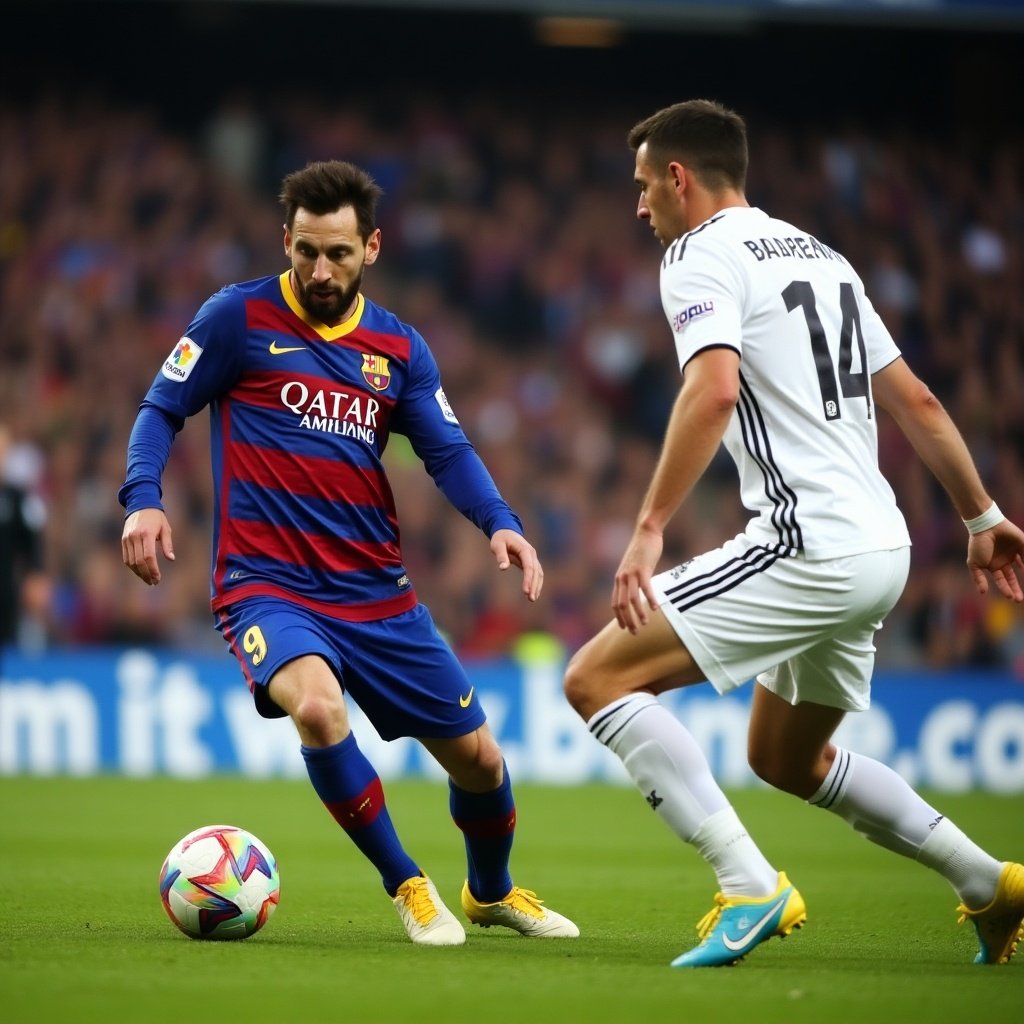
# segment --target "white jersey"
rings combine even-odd
[[[713,347],[735,348],[741,358],[739,399],[723,440],[739,469],[742,502],[754,515],[745,532],[756,541],[815,561],[909,545],[908,530],[890,487],[878,468],[876,422],[870,377],[900,356],[898,348],[867,297],[859,276],[841,255],[804,232],[755,208],[727,208],[668,246],[661,268],[661,301],[674,334],[681,369],[700,351]]]

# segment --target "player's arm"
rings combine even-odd
[[[175,436],[185,421],[148,402],[140,408],[129,440],[126,479],[117,496],[127,513],[122,534],[122,554],[124,564],[148,585],[157,585],[161,576],[157,554],[158,548],[168,560],[174,560],[171,527],[162,507],[161,479]]]
[[[488,536],[491,550],[501,571],[506,571],[512,563],[522,570],[522,593],[531,601],[538,600],[543,582],[543,570],[536,550],[525,538],[521,522],[502,496],[480,457],[470,443],[464,438],[451,438],[447,444],[441,446],[422,440],[412,442],[433,479],[448,501]]]
[[[430,475],[449,502],[489,538],[491,550],[501,571],[515,563],[523,572],[522,592],[531,601],[537,600],[542,588],[543,572],[536,550],[525,538],[521,521],[503,498],[489,472],[460,425],[444,394],[435,361],[420,337],[416,334],[411,371],[412,381],[395,416],[394,428],[406,435]]]
[[[891,415],[923,461],[949,495],[960,516],[969,524],[994,508],[994,502],[985,489],[963,437],[942,405],[930,390],[911,370],[902,358],[897,358],[872,376],[872,390],[877,404]],[[1003,596],[1024,602],[1024,592],[1017,572],[1024,568],[1024,533],[1008,520],[1000,519],[979,532],[970,534],[967,563],[980,593],[987,593],[987,571]],[[987,526],[986,519],[977,525]]]
[[[244,300],[236,288],[228,286],[209,298],[201,307],[178,344],[189,342],[193,355],[181,372],[174,372],[170,366],[172,355],[158,372],[139,411],[129,439],[126,478],[117,496],[126,513],[122,536],[123,563],[147,584],[156,585],[161,577],[157,554],[158,547],[167,559],[174,560],[171,527],[163,509],[161,481],[175,437],[187,419],[229,389],[241,373],[245,348],[246,318]]]
[[[613,587],[612,606],[619,626],[635,633],[647,620],[647,606],[640,595],[645,595],[650,608],[658,603],[650,582],[662,552],[664,529],[683,501],[703,474],[719,447],[737,401],[739,392],[739,353],[731,347],[710,347],[699,352],[685,366],[683,383],[671,412],[660,456],[640,510],[634,532],[616,573]]]

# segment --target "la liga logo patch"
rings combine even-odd
[[[675,313],[672,319],[673,330],[677,333],[682,332],[686,325],[698,318],[714,314],[715,310],[713,300],[708,300],[693,304]]]
[[[164,363],[162,369],[162,375],[173,381],[180,382],[186,380],[202,354],[203,349],[187,336],[182,336]]]

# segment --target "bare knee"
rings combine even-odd
[[[647,690],[647,677],[650,673],[645,662],[640,657],[623,669],[621,659],[608,657],[606,648],[599,646],[600,637],[582,648],[568,661],[563,678],[563,691],[569,704],[585,722],[589,722],[596,714],[621,698],[637,692],[652,692]]]
[[[785,788],[780,785],[783,774],[778,759],[773,751],[762,748],[750,747],[748,751],[748,762],[751,769],[759,779],[776,788]]]
[[[481,793],[493,791],[502,784],[504,776],[504,761],[501,749],[488,727],[484,725],[472,733],[452,739],[439,739],[421,738],[420,742],[425,746],[446,771],[455,785],[459,788],[470,792]]]
[[[804,799],[808,798],[816,792],[828,771],[828,764],[824,754],[811,760],[794,759],[790,751],[773,747],[751,745],[748,749],[748,762],[755,776],[775,788]]]
[[[302,695],[290,712],[301,739],[306,745],[322,747],[329,746],[342,741],[349,733],[346,709],[339,687],[338,695],[314,691]]]
[[[473,756],[465,761],[462,767],[462,773],[477,791],[488,791],[502,784],[504,769],[504,758],[500,747],[488,728],[477,733],[478,741]]]
[[[562,682],[562,689],[571,709],[586,719],[591,718],[587,713],[588,701],[590,697],[590,693],[587,683],[591,676],[584,667],[583,650],[575,652],[569,659]]]
[[[566,667],[563,679],[563,691],[570,706],[586,721],[608,704],[610,699],[603,684],[603,677],[599,668],[589,656],[588,647],[584,647],[573,655]]]

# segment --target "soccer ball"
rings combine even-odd
[[[199,939],[228,940],[245,938],[260,930],[274,911],[279,901],[280,881],[276,859],[267,847],[248,831],[229,825],[209,825],[189,833],[170,850],[160,871],[159,888],[162,904],[170,920],[187,936]]]

